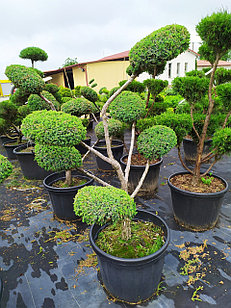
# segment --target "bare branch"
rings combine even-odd
[[[194,124],[193,112],[193,108],[191,106],[190,110],[190,114],[191,116],[193,129],[196,134],[198,138],[199,141],[201,138]]]
[[[91,113],[91,114],[93,117],[96,123],[98,123],[98,121],[94,114],[95,113]]]
[[[91,152],[88,148],[88,150],[82,158],[82,162],[84,162],[85,158],[90,154],[88,153],[92,153]],[[92,148],[94,148],[94,147],[98,141],[97,139],[94,144],[93,143]]]
[[[210,171],[214,165],[215,165],[218,160],[218,159],[215,158],[214,162],[212,163],[205,173],[202,174],[201,177],[207,175]]]
[[[105,182],[90,172],[82,168],[78,168],[76,169],[82,172],[96,181],[104,186],[108,186],[112,187],[111,185]]]
[[[224,129],[226,126],[228,119],[231,114],[231,110],[230,110],[227,115],[224,121],[222,128]]]
[[[181,155],[180,151],[180,147],[178,146],[177,145],[178,155],[178,156],[183,167],[191,174],[193,174],[193,171],[188,168],[184,162]]]
[[[129,181],[128,180],[130,169],[131,163],[131,159],[133,151],[135,139],[135,122],[133,122],[132,127],[131,136],[131,140],[129,152],[128,156],[127,165],[125,171],[125,181]]]
[[[135,198],[136,195],[140,189],[143,184],[144,181],[148,172],[150,164],[149,160],[147,160],[147,161],[144,172],[143,173],[137,186],[133,192],[131,196],[131,198]]]
[[[51,109],[51,110],[56,111],[56,109],[53,103],[50,101],[44,96],[40,93],[39,96],[50,105]]]

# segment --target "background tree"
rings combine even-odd
[[[38,61],[45,61],[49,58],[48,57],[47,53],[43,50],[37,47],[28,47],[20,51],[19,57],[25,59],[30,59],[32,63],[32,67],[34,68],[34,63]]]
[[[65,61],[63,65],[61,66],[63,67],[72,66],[70,65],[78,64],[77,58],[72,58],[68,57]]]

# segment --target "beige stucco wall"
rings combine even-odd
[[[65,86],[64,77],[63,78],[63,73],[61,72],[62,73],[58,73],[56,74],[50,75],[52,78],[53,79],[49,81],[49,83],[53,83],[57,85],[58,86]]]
[[[129,61],[109,61],[105,62],[89,63],[85,66],[87,73],[88,83],[91,79],[95,79],[94,83],[97,83],[97,87],[94,88],[94,90],[99,91],[102,87],[106,87],[109,90],[114,87],[118,86],[118,82],[122,80],[127,80],[129,76],[126,74],[126,70],[129,65]],[[86,86],[86,77],[84,72],[79,68],[73,68],[74,86],[80,85],[81,86]]]

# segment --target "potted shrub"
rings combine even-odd
[[[86,128],[82,125],[82,121],[78,118],[67,113],[61,112],[42,110],[44,111],[36,111],[27,116],[23,121],[22,126],[22,130],[27,139],[35,141],[35,159],[40,167],[44,168],[47,171],[56,172],[49,175],[44,179],[43,183],[49,194],[55,214],[58,218],[66,220],[74,220],[77,218],[73,211],[73,199],[78,189],[86,185],[90,185],[93,181],[92,179],[76,171],[72,171],[81,166],[82,162],[82,158],[80,153],[74,146],[82,140],[84,140],[86,135]]]
[[[114,158],[118,161],[119,161],[123,154],[124,144],[124,135],[123,137],[125,125],[120,121],[112,118],[109,118],[107,121],[108,125],[108,129],[109,135],[111,142],[111,147]],[[99,122],[95,127],[95,134],[98,140],[97,141],[94,146],[95,149],[102,154],[108,158],[104,130],[103,122]],[[96,161],[98,169],[106,171],[110,171],[113,170],[112,166],[96,155]]]
[[[193,124],[194,133],[198,136],[197,155],[194,169],[192,170],[186,167],[187,171],[171,175],[168,180],[171,191],[173,208],[175,218],[178,223],[190,229],[202,231],[214,227],[219,217],[219,211],[222,204],[223,198],[228,188],[228,184],[225,180],[214,174],[210,175],[210,172],[215,163],[221,158],[223,154],[230,152],[231,134],[231,129],[225,126],[231,113],[231,84],[229,83],[217,86],[215,90],[214,82],[214,78],[218,62],[224,54],[230,50],[231,46],[231,42],[230,38],[231,32],[231,28],[226,26],[231,24],[231,14],[225,11],[213,13],[213,14],[202,19],[197,26],[196,29],[206,47],[208,60],[212,59],[213,66],[209,81],[209,86],[203,78],[193,77],[187,77],[176,80],[175,87],[184,98],[190,103],[192,122],[193,123],[193,110],[196,97],[202,97],[205,91],[203,85],[208,89],[208,104],[201,134],[196,129]],[[226,110],[226,116],[222,128],[216,131],[213,136],[212,150],[206,157],[202,158],[203,148],[215,103],[214,92],[218,95],[223,102]],[[201,164],[212,159],[213,160],[205,172],[201,173]]]
[[[1,183],[11,174],[13,170],[13,166],[12,165],[8,160],[7,158],[2,155],[0,155],[0,183]]]
[[[149,212],[141,210],[136,210],[136,205],[133,199],[123,190],[112,187],[89,186],[80,190],[75,197],[74,204],[74,210],[77,216],[81,216],[83,221],[92,225],[90,232],[90,243],[97,256],[101,275],[104,286],[108,292],[117,299],[131,303],[138,303],[152,296],[156,289],[160,281],[164,262],[164,255],[169,243],[169,230],[165,222],[160,218]]]

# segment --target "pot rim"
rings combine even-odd
[[[222,190],[218,192],[210,193],[204,193],[192,192],[185,190],[179,188],[175,186],[170,182],[171,178],[172,178],[177,175],[184,174],[189,174],[189,172],[185,171],[180,171],[182,172],[178,172],[171,174],[168,178],[168,183],[169,187],[185,195],[188,195],[194,197],[204,197],[208,198],[209,197],[214,198],[212,197],[227,193],[228,188],[228,184],[226,180],[219,176],[215,174],[212,174],[212,176],[217,178],[223,181],[223,182],[226,186],[225,189]]]
[[[118,139],[112,139],[112,143],[115,142],[119,143],[115,145],[112,144],[111,147],[114,148],[119,148],[123,146],[124,146],[123,141]],[[98,143],[103,142],[101,143],[105,143],[106,146],[106,140],[104,139],[99,139],[95,145],[94,146],[95,149],[102,149],[102,146],[98,146]],[[107,146],[103,147],[103,149],[108,149],[105,147]]]
[[[65,171],[63,171],[59,172],[56,172],[52,173],[45,177],[44,181],[43,179],[43,184],[46,189],[56,191],[56,192],[65,191],[76,190],[77,187],[79,189],[85,186],[87,185],[85,184],[93,183],[94,180],[86,175],[76,174],[73,173],[72,177],[77,177],[84,178],[88,180],[87,182],[81,185],[69,187],[60,188],[58,187],[54,187],[50,185],[51,184],[54,182],[55,182],[60,179],[64,179],[65,177]],[[45,183],[49,180],[49,178],[56,176],[58,177],[54,180],[50,182],[49,183],[49,184]],[[63,172],[64,172],[64,176],[63,173]]]
[[[129,155],[127,154],[123,155],[120,159],[120,163],[126,166],[128,164],[123,161],[123,159]],[[154,164],[150,164],[150,167],[153,166],[157,165],[162,164],[163,160],[163,157],[160,157],[158,162]],[[145,165],[132,165],[131,163],[131,166],[136,167],[145,168]]]
[[[17,147],[13,150],[13,153],[16,155],[34,155],[34,153],[32,152],[20,152],[19,150],[23,149],[27,147],[27,143],[23,143],[25,144],[22,144]],[[30,145],[33,146],[34,146],[34,144]]]
[[[124,258],[113,256],[107,253],[102,250],[95,244],[95,240],[93,238],[92,233],[93,229],[97,224],[95,223],[91,226],[89,235],[90,241],[91,244],[94,251],[97,251],[97,254],[107,258],[110,258],[112,261],[119,262],[126,264],[136,264],[144,262],[148,262],[153,259],[157,259],[161,257],[166,250],[169,244],[170,240],[170,230],[168,226],[164,220],[160,217],[153,213],[145,210],[137,209],[137,214],[140,212],[148,213],[149,214],[156,217],[164,226],[166,230],[166,237],[164,245],[157,251],[154,253],[143,257],[131,259],[132,258]],[[102,229],[105,225],[104,225],[100,228]]]

